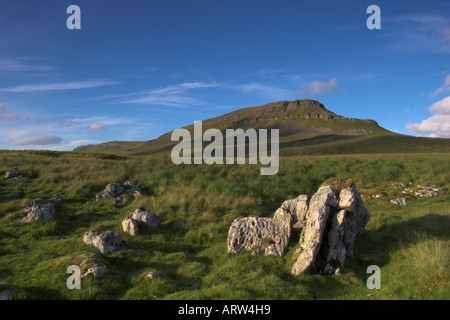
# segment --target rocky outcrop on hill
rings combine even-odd
[[[102,254],[112,253],[116,251],[120,247],[126,244],[126,242],[120,235],[117,231],[107,231],[100,234],[96,230],[86,232],[83,238],[83,242],[88,245],[92,245],[99,249]]]
[[[6,180],[14,178],[21,178],[23,177],[23,173],[19,172],[6,172],[4,177],[5,179]]]
[[[126,193],[127,194],[134,197],[141,196],[143,195],[140,189],[130,181],[126,181],[123,185],[118,183],[111,183],[107,185],[104,192],[96,194],[96,198],[97,200],[106,199],[114,199],[120,201],[122,201],[121,195]]]
[[[353,247],[356,240],[363,232],[370,216],[369,212],[365,207],[361,195],[351,179],[345,181],[338,179],[330,179],[325,181],[316,193],[309,199],[307,195],[299,195],[297,198],[285,201],[275,213],[274,218],[252,217],[235,219],[230,227],[228,235],[228,252],[235,253],[253,250],[253,254],[263,253],[279,257],[283,255],[291,237],[292,223],[295,227],[303,228],[300,236],[299,247],[296,252],[297,256],[291,270],[292,275],[298,275],[313,269],[320,273],[340,273],[346,259],[353,257]]]
[[[56,212],[56,208],[59,204],[62,199],[59,195],[55,195],[52,199],[38,200],[32,201],[34,202],[29,203],[27,207],[21,210],[23,217],[18,219],[17,222],[32,222],[42,220],[51,220],[55,218]]]

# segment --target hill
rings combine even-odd
[[[241,109],[203,121],[203,131],[212,128],[216,128],[222,131],[226,129],[279,129],[280,137],[280,154],[286,156],[310,154],[344,154],[397,153],[450,152],[450,139],[416,137],[398,134],[385,129],[378,125],[375,120],[348,118],[336,114],[327,109],[318,101],[304,99],[306,100],[282,101]],[[99,144],[78,147],[73,151],[80,152],[89,152],[141,156],[169,152],[176,143],[171,141],[171,131],[154,140],[134,142],[124,141],[116,141]],[[193,133],[193,124],[183,127]]]

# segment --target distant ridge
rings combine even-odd
[[[274,102],[263,105],[245,108],[202,121],[204,131],[210,128],[216,128],[220,130],[241,128],[245,130],[250,128],[259,129],[279,129],[281,155],[326,154],[414,152],[450,152],[450,139],[438,138],[421,138],[398,134],[382,128],[376,121],[368,119],[347,118],[336,114],[329,110],[317,100],[303,99],[305,100],[283,101]],[[78,147],[73,151],[82,152],[110,153],[120,155],[151,155],[170,151],[176,143],[171,141],[171,131],[153,140],[136,142],[116,141],[99,144]],[[183,128],[193,132],[193,123]]]

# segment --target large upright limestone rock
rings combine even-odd
[[[311,199],[310,205],[306,214],[306,224],[302,231],[300,239],[299,255],[292,268],[291,274],[297,275],[305,272],[311,269],[314,264],[315,259],[320,249],[321,243],[331,206],[337,207],[337,200],[333,189],[329,186],[322,186]]]
[[[292,268],[291,273],[297,275],[306,272],[314,267],[320,268],[318,271],[328,274],[341,272],[345,259],[353,257],[353,249],[356,239],[362,234],[369,219],[370,214],[364,204],[360,194],[351,180],[322,186],[312,198],[310,204],[306,217],[306,224],[301,234],[298,252],[298,256]]]
[[[107,231],[100,234],[95,230],[86,232],[83,238],[84,243],[88,245],[92,245],[99,249],[102,254],[112,253],[116,251],[118,247],[122,246],[126,244],[126,242],[120,235],[117,231]]]
[[[339,195],[338,210],[337,214],[333,217],[332,226],[328,234],[328,240],[329,250],[324,271],[326,273],[340,273],[345,261],[346,257],[352,258],[354,244],[357,239],[363,232],[370,216],[368,209],[365,207],[361,196],[355,185],[351,185],[353,186],[342,189]]]
[[[274,218],[252,217],[241,218],[235,219],[230,227],[228,237],[228,252],[234,253],[238,253],[246,251],[252,251],[256,254],[263,252],[267,255],[272,255],[278,257],[282,257],[289,242],[291,231],[291,219],[289,215],[285,218]]]

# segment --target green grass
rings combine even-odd
[[[448,153],[306,156],[282,158],[277,176],[260,176],[260,165],[188,165],[174,166],[167,156],[148,158],[129,158],[104,155],[59,152],[1,151],[0,156],[0,171],[22,171],[25,175],[23,179],[0,180],[0,290],[10,289],[15,299],[450,299],[449,282],[450,200],[449,196],[450,166]],[[249,216],[271,217],[284,200],[303,194],[313,195],[324,180],[333,177],[346,180],[351,177],[361,193],[369,195],[376,191],[384,193],[384,197],[365,201],[371,216],[365,232],[356,243],[354,258],[347,259],[342,276],[309,274],[293,277],[290,273],[300,234],[294,231],[284,257],[278,258],[261,255],[253,257],[251,253],[227,254],[228,227],[235,218]],[[82,279],[81,290],[68,290],[66,268],[84,254],[98,253],[97,249],[82,242],[83,234],[90,229],[118,231],[130,243],[115,253],[102,256],[110,270],[102,279]],[[58,208],[56,220],[25,224],[14,223],[20,209],[33,199],[48,198],[57,193],[64,199]],[[161,224],[156,228],[140,228],[140,234],[132,238],[122,232],[121,221],[139,206],[159,214]],[[438,198],[421,198],[408,195],[409,204],[401,208],[388,202],[391,198],[402,196],[401,189],[394,189],[390,183],[400,181],[413,184],[433,184],[441,188]],[[107,183],[133,181],[145,194],[139,198],[124,197],[123,203],[112,200],[95,201],[95,194],[104,190]],[[366,286],[366,269],[371,263],[381,267],[381,290],[369,290]],[[152,271],[159,272],[160,278],[150,279],[145,276]],[[373,256],[375,261],[365,261],[366,256]]]

